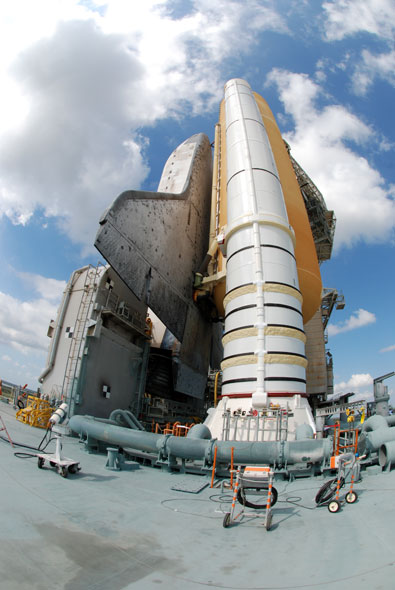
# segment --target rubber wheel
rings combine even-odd
[[[42,469],[44,465],[45,460],[41,457],[38,457],[38,468]]]
[[[58,472],[62,477],[66,478],[68,474],[68,470],[67,467],[58,465]]]
[[[230,525],[230,513],[226,513],[223,520],[223,526],[224,528],[228,528]]]
[[[69,473],[73,474],[77,473],[78,469],[77,465],[75,463],[74,465],[70,465],[68,468]]]
[[[17,405],[19,409],[23,409],[25,408],[24,404],[22,400],[17,400]]]
[[[347,503],[352,504],[356,502],[358,498],[357,493],[353,491],[346,493],[345,499]]]
[[[255,489],[257,491],[262,491],[267,492],[268,488],[266,487],[262,488],[244,487],[240,487],[237,494],[237,499],[239,503],[247,507],[254,509],[265,509],[267,505],[267,501],[263,504],[257,504],[247,500],[245,490],[251,489]],[[272,487],[272,491],[271,506],[272,507],[276,504],[278,496],[277,488]]]
[[[269,513],[266,518],[265,527],[267,531],[270,530],[272,522],[272,512],[269,512]]]
[[[332,513],[337,513],[340,509],[340,504],[338,501],[334,500],[328,503],[328,510]]]
[[[334,478],[325,483],[320,489],[315,497],[315,501],[317,505],[324,504],[328,502],[334,495],[336,491],[337,487],[337,478]],[[344,487],[344,478],[341,478],[340,483],[340,488]]]

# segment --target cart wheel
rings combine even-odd
[[[38,468],[42,469],[45,461],[42,457],[38,457]]]
[[[328,509],[331,513],[335,513],[339,511],[340,509],[340,504],[338,501],[334,500],[328,503]]]
[[[50,461],[50,466],[53,467],[57,464],[56,463],[52,461]]]
[[[230,525],[230,513],[226,513],[223,520],[223,526],[224,528],[228,528]]]
[[[70,465],[68,468],[69,473],[74,474],[78,472],[78,468],[77,464],[72,464],[74,465]]]
[[[68,474],[68,470],[67,467],[59,465],[58,468],[58,472],[62,477],[66,478]]]
[[[320,489],[315,497],[315,501],[317,505],[325,504],[327,502],[335,495],[337,487],[337,478],[334,478],[325,483]],[[344,487],[344,477],[340,478],[340,483],[339,488]]]
[[[269,512],[266,517],[265,527],[267,531],[271,529],[270,528],[272,523],[272,512]]]
[[[346,494],[345,499],[347,503],[352,504],[356,502],[358,498],[357,493],[353,491],[351,491]]]

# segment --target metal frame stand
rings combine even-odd
[[[277,492],[273,486],[274,471],[268,466],[246,466],[242,474],[240,465],[236,471],[236,478],[232,500],[231,511],[225,514],[223,521],[223,526],[227,528],[243,515],[264,518],[264,525],[267,531],[270,529],[272,522],[272,507],[277,498]],[[236,501],[239,501],[240,496],[245,497],[244,490],[250,488],[267,490],[267,497],[265,505],[253,505],[249,501],[247,505],[256,509],[263,509],[264,512],[259,513],[245,512],[246,501],[238,514],[236,508]]]

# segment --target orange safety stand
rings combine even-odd
[[[217,452],[218,448],[216,445],[214,451],[214,455],[212,471],[211,483],[210,488],[213,488],[215,475],[216,465]]]
[[[0,414],[0,422],[1,420],[2,427],[0,427],[0,432],[4,430],[6,433],[9,441],[12,447],[14,448],[14,445],[10,436],[8,432],[4,422]]]
[[[277,499],[277,491],[273,486],[274,473],[272,469],[268,466],[246,466],[242,472],[240,465],[236,471],[236,479],[230,512],[225,513],[223,521],[223,527],[227,528],[243,515],[247,516],[264,517],[264,525],[267,531],[270,529],[272,522],[272,507],[275,503]],[[260,488],[267,492],[267,498],[264,505],[254,505],[244,499],[244,504],[242,509],[236,515],[236,501],[239,501],[240,490],[242,491],[247,483],[247,487]],[[245,505],[257,509],[261,508],[265,510],[264,513],[253,513],[245,512]]]

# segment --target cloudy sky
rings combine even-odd
[[[193,0],[15,0],[0,4],[0,249],[0,379],[35,387],[46,360],[48,321],[54,317],[65,285],[73,269],[100,259],[92,244],[101,214],[117,195],[126,189],[156,190],[163,166],[170,152],[187,137],[202,130],[212,139],[224,83],[232,77],[245,78],[269,103],[294,156],[317,185],[338,220],[333,260],[322,265],[323,285],[343,291],[347,308],[332,315],[328,344],[334,359],[336,391],[353,391],[367,397],[372,391],[372,378],[395,370],[395,168],[394,164],[395,6],[393,0]],[[395,378],[386,381],[395,401]]]

